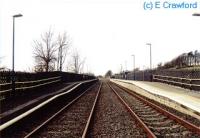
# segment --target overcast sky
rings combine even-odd
[[[12,61],[12,15],[20,13],[24,16],[20,18],[16,18],[15,27],[16,25],[15,36],[15,68],[19,71],[27,71],[34,67],[33,48],[33,40],[39,39],[41,34],[46,31],[51,27],[56,34],[66,31],[72,41],[71,45],[71,49],[78,49],[82,57],[86,57],[84,72],[89,71],[95,73],[96,75],[105,74],[107,70],[111,69],[115,73],[120,72],[120,66],[122,65],[124,69],[132,70],[133,66],[133,61],[131,55],[134,54],[136,58],[136,66],[141,69],[149,67],[149,47],[146,43],[152,43],[152,58],[154,67],[160,62],[166,62],[172,59],[182,53],[196,50],[200,50],[200,17],[195,17],[191,15],[195,12],[200,12],[200,9],[168,9],[144,10],[143,7],[144,0],[0,0],[0,57],[4,57],[3,58],[0,64],[11,69]],[[69,59],[70,55],[66,57]]]

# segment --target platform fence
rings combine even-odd
[[[124,72],[120,74],[115,75],[114,77],[118,79],[136,80],[141,81],[151,81],[160,82],[164,83],[181,87],[186,88],[192,90],[200,91],[200,69],[186,70],[188,69],[180,70],[182,69],[175,70],[175,69],[173,70],[147,70],[143,71],[129,72],[128,73]]]
[[[64,72],[41,72],[35,73],[19,72],[15,72],[14,77],[14,82],[15,80],[14,87],[14,92],[12,88],[13,85],[11,79],[12,81],[12,72],[8,71],[3,71],[1,72],[0,73],[0,101],[11,97],[15,97],[17,95],[27,92],[35,90],[42,87],[46,87],[54,85],[57,83],[62,82],[67,83],[65,82],[70,82],[88,80],[96,78],[93,76],[83,74],[79,74]]]

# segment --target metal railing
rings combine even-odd
[[[43,79],[31,81],[17,82],[15,82],[15,90],[19,91],[21,90],[23,91],[27,89],[31,89],[36,88],[42,86],[43,86],[54,83],[62,81],[61,80],[61,76],[56,76],[58,77],[54,77]],[[5,99],[6,96],[11,95],[12,95],[12,87],[11,89],[12,83],[3,83],[5,84],[0,84],[0,88],[4,90],[1,90],[0,93],[0,100]]]
[[[169,76],[157,75],[153,75],[153,81],[157,81],[165,83],[174,85],[179,86],[193,90],[200,90],[200,79],[193,79],[189,78],[177,77]]]
[[[57,94],[41,103],[38,105],[29,110],[14,118],[5,123],[0,126],[0,133],[5,129],[21,120],[26,117],[30,115],[34,112],[35,112],[45,106],[46,106],[53,101],[54,101],[58,99],[63,96],[73,92],[73,91],[79,87],[83,86],[82,85],[91,83],[97,81],[97,79],[91,79],[93,80],[89,80],[82,82],[81,82],[77,84],[73,87],[70,89],[61,93]]]

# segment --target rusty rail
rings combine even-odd
[[[54,114],[49,118],[41,124],[38,126],[33,130],[27,134],[24,138],[28,138],[31,137],[36,133],[42,128],[47,125],[50,121],[56,117],[61,113],[67,108],[73,104],[81,97],[90,89],[94,86],[94,85],[90,87],[86,90],[80,95],[73,100],[71,102],[64,106],[64,107]]]
[[[73,104],[79,99],[90,89],[94,86],[94,85],[90,87],[86,90],[80,95],[77,97],[72,101],[65,106],[57,112],[44,122],[38,126],[32,131],[25,136],[24,138],[28,138],[34,136],[34,134],[35,134],[42,128],[47,125],[50,121],[56,117],[67,108]],[[87,130],[85,127],[85,132],[86,130],[86,133],[89,126],[89,122],[91,121],[88,121],[87,126],[86,124]],[[98,97],[99,91],[95,99],[95,104],[96,104],[96,101]],[[91,117],[89,117],[88,120],[91,120]],[[93,108],[95,107],[92,108],[92,110],[94,110]],[[90,112],[91,116],[92,116],[92,115]],[[99,90],[100,92],[100,87]],[[101,85],[100,86],[101,88]],[[93,107],[94,105],[95,106],[94,104]]]
[[[98,90],[97,94],[95,98],[95,100],[92,107],[91,111],[86,124],[82,137],[83,138],[85,138],[86,137],[90,122],[91,122],[91,119],[94,113],[94,109],[96,105],[98,97],[99,97],[99,94],[102,87],[102,83],[101,83]]]
[[[110,88],[111,88],[118,98],[122,104],[126,107],[129,112],[130,112],[131,116],[133,116],[139,124],[144,130],[146,133],[148,137],[149,138],[156,138],[156,137],[153,133],[146,125],[138,116],[138,114],[137,116],[135,112],[134,114],[134,112],[130,107],[121,97],[112,86],[108,84]]]
[[[148,105],[155,109],[166,116],[182,125],[193,132],[199,135],[200,135],[200,128],[183,119],[171,113],[166,110],[163,109],[157,105],[149,101],[148,101],[140,96],[136,94],[132,91],[128,89],[117,84],[114,85],[116,85],[123,90],[127,92],[131,95],[142,101]]]

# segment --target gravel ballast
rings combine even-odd
[[[142,129],[141,129],[137,126],[135,121],[131,116],[126,109],[120,102],[117,97],[111,89],[106,83],[107,82],[103,82],[102,88],[100,92],[99,98],[95,109],[95,113],[93,117],[92,125],[91,125],[89,130],[88,137],[93,137],[91,138],[98,137],[146,137],[146,136]]]
[[[123,90],[116,86],[112,85],[117,91],[124,100],[129,104],[131,108],[144,122],[152,131],[158,137],[198,137],[198,136],[190,131],[186,128],[163,115],[158,112],[154,109],[135,98],[134,97]]]

